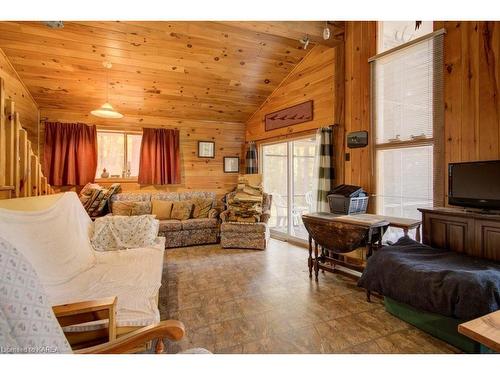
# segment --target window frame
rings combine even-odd
[[[107,133],[124,134],[124,155],[123,166],[124,168],[127,164],[128,145],[127,138],[128,135],[138,135],[143,136],[143,131],[124,130],[120,130],[97,127],[96,129],[96,133]],[[107,178],[97,177],[95,178],[95,182],[138,182],[138,176],[122,177],[108,177]]]

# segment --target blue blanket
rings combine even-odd
[[[460,254],[455,252],[435,249],[412,240],[404,236],[391,246],[384,246],[373,254],[369,259],[363,274],[358,283],[359,286],[422,310],[460,319],[469,320],[500,309],[500,263]]]

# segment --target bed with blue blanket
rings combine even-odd
[[[358,285],[369,291],[378,293],[384,296],[387,310],[407,321],[467,351],[476,351],[468,345],[463,346],[454,339],[464,339],[456,331],[456,325],[464,321],[470,320],[500,309],[500,262],[477,258],[447,250],[435,249],[404,236],[391,246],[384,246],[370,257]],[[450,330],[445,336],[451,334],[458,335],[450,340],[439,334],[441,329],[449,326]]]

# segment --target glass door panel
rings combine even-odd
[[[271,217],[269,223],[270,229],[287,234],[288,232],[288,151],[287,142],[262,146],[263,180],[264,191],[272,195]]]
[[[291,142],[293,153],[293,163],[292,190],[293,192],[291,205],[292,209],[291,216],[291,230],[290,235],[303,239],[307,239],[308,235],[301,218],[302,214],[313,212],[313,185],[314,165],[316,144],[315,137],[297,140]]]
[[[273,233],[304,240],[309,238],[302,221],[301,215],[313,211],[313,186],[314,164],[316,144],[315,137],[294,140],[262,146],[262,166],[264,191],[273,195],[271,213],[270,228]]]

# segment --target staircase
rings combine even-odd
[[[52,187],[48,184],[47,179],[42,172],[41,163],[38,156],[33,151],[33,147],[27,136],[27,132],[23,128],[19,118],[19,113],[15,111],[15,102],[6,98],[4,80],[0,77],[0,199],[6,199],[18,197],[25,197],[50,194],[54,193]]]

